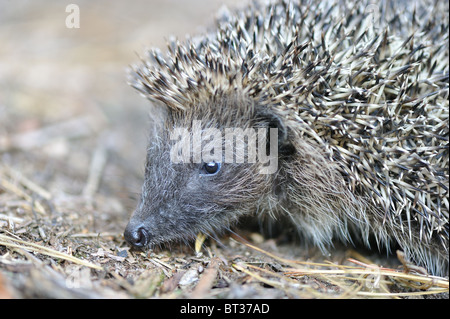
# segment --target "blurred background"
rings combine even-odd
[[[232,8],[243,3],[236,0],[168,0],[98,1],[80,0],[75,2],[80,12],[79,28],[68,28],[65,23],[72,11],[66,12],[66,7],[73,2],[42,0],[0,0],[0,162],[20,172],[52,194],[56,205],[65,198],[69,202],[85,192],[95,154],[103,155],[102,175],[94,192],[108,196],[109,206],[102,208],[110,214],[118,213],[125,224],[124,213],[129,213],[135,203],[133,198],[128,201],[131,193],[139,193],[151,116],[148,102],[126,83],[126,70],[149,47],[164,47],[167,38],[174,36],[183,39],[186,35],[202,33],[213,27],[215,14],[225,6]],[[129,207],[120,206],[125,202]]]

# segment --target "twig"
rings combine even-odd
[[[256,273],[252,272],[237,264],[232,264],[232,267],[240,271],[245,273],[250,276],[268,285],[276,288],[283,289],[283,284],[279,282],[265,278]]]
[[[4,214],[0,214],[0,220],[4,220],[13,222],[14,223],[21,223],[25,220],[24,219],[19,217],[9,216]]]
[[[96,149],[92,158],[88,177],[87,182],[83,190],[83,196],[90,202],[87,204],[92,205],[92,199],[94,195],[97,191],[100,184],[102,173],[107,160],[107,151],[106,146],[102,144],[102,140],[100,140],[99,145]]]
[[[39,201],[33,201],[33,198],[20,188],[18,187],[14,184],[5,179],[0,179],[0,186],[4,188],[6,190],[10,191],[28,202],[29,202],[31,206],[33,202],[34,203],[36,210],[36,211],[42,215],[46,215],[45,209],[43,207]]]
[[[76,238],[82,238],[101,237],[119,237],[120,235],[116,232],[102,232],[98,233],[79,233],[70,235],[69,237]]]
[[[205,296],[212,286],[217,275],[219,266],[218,260],[216,258],[212,258],[210,263],[201,278],[191,295],[190,298],[197,299],[201,299],[205,297]]]
[[[46,190],[42,187],[30,180],[21,173],[13,168],[4,164],[3,163],[2,168],[11,178],[15,179],[28,189],[37,194],[43,198],[47,200],[51,200],[51,193]]]
[[[65,260],[85,266],[95,269],[102,270],[103,268],[88,261],[80,259],[75,257],[55,250],[50,248],[46,247],[33,243],[17,239],[13,237],[7,236],[0,234],[0,245],[12,248],[18,248],[32,251],[53,257]],[[10,241],[15,242],[11,243]]]

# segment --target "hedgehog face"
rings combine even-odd
[[[184,135],[179,135],[181,123],[172,120],[148,148],[144,182],[140,200],[125,231],[125,239],[134,246],[141,247],[163,243],[174,240],[188,240],[194,238],[200,232],[210,235],[227,228],[242,215],[256,212],[261,202],[266,201],[272,187],[275,174],[260,174],[264,163],[238,163],[226,161],[226,152],[207,152],[210,156],[205,156],[205,147],[211,144],[211,139],[204,140],[201,148],[195,148],[194,138],[199,134],[194,130],[199,121],[193,121],[183,128]],[[219,123],[212,121],[203,121],[200,129],[203,137],[205,133],[218,132]],[[245,139],[244,145],[248,151],[249,140]],[[236,159],[237,149],[233,148],[233,158]],[[225,142],[221,139],[218,144],[221,149]],[[180,148],[180,144],[187,147],[189,152]]]

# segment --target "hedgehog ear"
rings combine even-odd
[[[278,133],[278,154],[279,164],[281,161],[281,165],[285,165],[289,163],[294,156],[292,156],[296,153],[296,149],[292,142],[291,134],[288,127],[285,123],[281,117],[276,114],[272,113],[268,114],[266,111],[262,116],[267,124],[269,129],[267,134],[270,135],[270,128],[276,128]],[[282,174],[275,174],[273,192],[276,197],[282,202],[285,198],[287,193],[285,189],[285,183],[282,182],[283,180]],[[267,136],[266,142],[267,140],[266,151],[268,155],[270,152],[270,136]]]
[[[290,142],[289,135],[289,130],[282,119],[278,115],[271,113],[266,113],[261,115],[266,120],[268,124],[268,128],[276,128],[278,131],[278,153],[279,157],[287,158],[295,153],[295,149],[294,145]],[[269,150],[269,143],[270,139],[268,138],[267,152]]]

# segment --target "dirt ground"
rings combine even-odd
[[[151,251],[135,251],[128,248],[122,234],[140,191],[146,147],[151,124],[148,103],[126,84],[126,69],[148,47],[163,47],[168,36],[184,38],[186,34],[200,33],[213,24],[214,15],[224,3],[231,7],[242,5],[242,1],[199,0],[183,1],[170,0],[136,1],[77,0],[80,11],[80,28],[66,28],[67,3],[59,1],[0,0],[0,298],[334,298],[423,298],[431,295],[448,297],[448,278],[431,277],[413,269],[408,273],[402,272],[398,260],[359,250],[336,246],[328,256],[280,238],[266,238],[254,231],[236,229],[237,235],[225,235],[220,242],[198,240],[190,246],[174,245]]]

